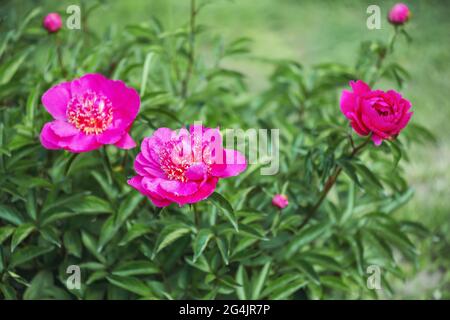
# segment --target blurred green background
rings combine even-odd
[[[409,182],[415,188],[415,195],[408,205],[396,213],[399,217],[420,220],[432,231],[432,235],[422,244],[420,264],[416,266],[405,265],[409,275],[405,282],[391,284],[397,291],[397,298],[450,298],[450,187],[450,126],[448,122],[450,116],[450,5],[444,1],[432,0],[414,1],[404,1],[410,8],[413,14],[407,28],[414,41],[408,44],[402,37],[396,47],[395,59],[410,72],[411,77],[401,92],[412,102],[414,111],[413,121],[425,126],[435,134],[438,140],[437,144],[415,145],[411,151],[410,161],[405,166]],[[252,39],[252,55],[227,61],[228,65],[247,75],[247,83],[254,92],[264,90],[266,77],[272,70],[258,58],[293,59],[306,66],[331,61],[353,65],[361,41],[375,39],[387,40],[392,30],[385,18],[394,1],[338,1],[326,0],[318,1],[282,0],[215,0],[199,14],[199,23],[208,25],[208,32],[199,38],[199,54],[207,57],[211,48],[209,44],[214,37],[221,36],[225,41],[244,36]],[[168,29],[174,29],[187,23],[189,15],[189,0],[111,0],[107,6],[98,8],[90,18],[88,29],[102,34],[111,26],[122,28],[129,24],[145,23],[152,15],[158,17]],[[22,3],[17,14],[21,15],[32,6],[43,3],[46,10],[64,12],[67,6],[78,1],[36,1],[14,0]],[[372,4],[377,4],[381,7],[382,23],[380,30],[370,30],[366,27],[367,7]],[[379,83],[381,89],[391,87],[393,83]]]

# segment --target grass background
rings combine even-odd
[[[402,92],[412,103],[414,112],[413,121],[430,129],[438,138],[438,144],[417,145],[412,148],[410,162],[405,165],[409,182],[417,191],[411,202],[397,213],[399,217],[422,221],[433,233],[423,244],[420,264],[416,266],[404,265],[409,271],[405,282],[392,284],[398,293],[396,298],[450,298],[450,195],[450,126],[448,122],[450,118],[450,6],[444,1],[431,0],[415,1],[406,1],[413,14],[407,28],[414,41],[409,44],[402,38],[395,51],[396,60],[410,72],[411,76]],[[205,40],[200,46],[200,54],[208,55],[208,39],[216,35],[222,36],[225,41],[244,36],[252,38],[252,56],[227,62],[232,67],[246,74],[249,87],[255,92],[265,88],[265,79],[272,69],[256,58],[287,58],[295,60],[306,66],[318,63],[334,61],[353,65],[361,41],[375,39],[387,40],[393,30],[385,18],[394,1],[268,0],[216,0],[199,14],[199,22],[208,25],[209,29],[199,40]],[[101,33],[111,25],[121,28],[128,24],[144,23],[153,15],[162,20],[167,29],[174,29],[187,22],[189,15],[189,0],[110,0],[107,5],[98,9],[90,18],[89,29]],[[367,8],[371,4],[380,5],[383,20],[381,30],[368,30],[366,26]],[[68,4],[76,4],[76,1],[44,1],[47,11],[64,10]],[[378,87],[385,89],[392,84],[380,83]],[[21,10],[26,10],[31,1],[17,1],[26,3]]]

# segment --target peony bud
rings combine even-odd
[[[289,203],[288,200],[287,196],[282,194],[277,194],[273,197],[272,202],[272,204],[277,207],[281,209],[282,209],[288,206]]]
[[[401,25],[405,23],[409,19],[410,13],[408,6],[402,3],[396,3],[389,12],[388,19],[392,24],[397,25]]]
[[[61,16],[57,13],[50,13],[44,18],[43,23],[43,27],[50,33],[54,33],[61,29],[62,25],[62,21]]]

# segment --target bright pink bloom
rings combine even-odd
[[[410,11],[407,5],[406,5],[402,3],[398,3],[394,5],[390,11],[388,16],[388,20],[393,24],[397,25],[401,25],[403,24],[409,19],[410,15]]]
[[[120,80],[110,80],[99,74],[88,74],[70,82],[63,82],[49,89],[42,97],[42,102],[47,111],[53,116],[54,121],[45,124],[41,132],[40,139],[43,146],[48,149],[64,149],[76,153],[89,151],[97,149],[106,144],[112,144],[123,149],[134,148],[136,144],[128,133],[139,110],[140,100],[138,93],[132,88],[128,87]]]
[[[57,13],[50,13],[44,18],[43,22],[43,26],[49,33],[53,33],[58,31],[62,26],[62,21],[61,16]]]
[[[395,138],[408,123],[413,113],[410,111],[411,107],[411,103],[394,90],[390,90],[386,92],[379,90],[372,90],[367,84],[360,80],[356,81],[349,81],[353,91],[343,90],[340,101],[341,111],[350,121],[353,128],[359,135],[364,136],[372,134],[372,139],[376,146],[381,144],[383,140],[388,139]]]
[[[183,128],[177,132],[167,128],[159,128],[151,136],[144,139],[141,145],[141,151],[135,159],[134,167],[138,175],[128,180],[128,184],[146,196],[158,207],[165,207],[174,202],[181,206],[185,204],[198,202],[207,198],[213,193],[219,179],[238,175],[247,168],[245,157],[237,151],[222,148],[222,136],[218,129],[206,128],[200,125],[195,125],[190,127],[189,131]]]
[[[288,206],[289,203],[288,200],[287,196],[282,194],[277,194],[273,197],[272,202],[272,204],[277,207],[281,209],[282,209]]]

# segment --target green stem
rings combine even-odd
[[[57,58],[60,69],[63,76],[65,79],[67,76],[67,71],[64,64],[63,59],[62,48],[62,44],[60,39],[57,34],[55,34],[56,50]]]
[[[102,156],[103,163],[105,168],[105,172],[107,176],[108,180],[108,181],[111,185],[113,181],[112,176],[113,178],[113,172],[111,162],[108,155],[107,151],[106,146],[103,146],[100,152]]]
[[[195,225],[197,229],[200,229],[201,223],[200,213],[199,213],[197,209],[198,209],[196,204],[194,203],[195,204],[191,204],[191,208],[194,216],[194,219]]]
[[[66,164],[64,172],[66,177],[69,173],[71,168],[74,161],[79,154],[80,153],[75,153],[71,154]]]
[[[391,37],[387,46],[386,51],[380,53],[376,63],[376,70],[372,78],[369,82],[369,85],[372,87],[379,79],[381,75],[381,69],[384,62],[388,54],[392,54],[394,50],[394,45],[400,31],[400,27],[396,26],[395,25],[394,33]]]
[[[394,50],[394,45],[396,40],[399,33],[399,27],[397,26],[395,26],[394,33],[391,37],[390,41],[389,42],[388,48],[390,53],[392,53]]]
[[[298,230],[300,230],[305,226],[318,210],[337,180],[339,176],[342,171],[342,166],[336,166],[335,170],[327,180],[324,188],[319,198],[299,227]],[[367,139],[357,147],[352,147],[352,151],[349,157],[350,159],[356,156],[370,141],[370,137]]]

